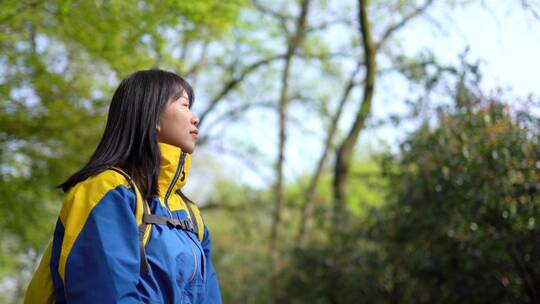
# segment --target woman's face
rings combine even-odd
[[[191,112],[190,108],[189,99],[187,94],[184,90],[182,97],[174,101],[167,103],[160,116],[157,127],[158,141],[164,143],[179,147],[183,152],[190,153],[194,152],[195,145],[198,138],[198,130],[196,126],[199,122],[199,118],[195,114]]]

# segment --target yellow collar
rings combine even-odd
[[[183,151],[178,147],[163,143],[158,143],[161,155],[161,163],[160,172],[158,180],[159,198],[164,202],[165,196],[170,195],[185,185],[187,181],[190,162],[190,154],[181,152]]]

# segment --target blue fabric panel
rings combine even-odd
[[[206,278],[206,295],[204,299],[204,303],[213,304],[222,303],[221,294],[217,275],[211,260],[211,239],[210,232],[205,225],[204,238],[202,244],[206,260],[207,273]]]
[[[64,233],[64,226],[58,218],[54,232],[53,239],[51,257],[50,263],[51,275],[54,287],[55,301],[58,304],[66,303],[64,292],[64,286],[58,271],[59,261]]]
[[[109,191],[92,210],[68,257],[66,265],[65,282],[66,299],[70,303],[141,303],[142,301],[137,290],[137,286],[140,276],[140,246],[137,226],[133,211],[134,207],[129,203],[134,201],[133,192],[122,185]]]

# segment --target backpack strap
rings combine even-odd
[[[135,183],[128,174],[119,168],[115,167],[111,167],[110,169],[124,176],[134,190],[136,199],[135,215],[138,226],[138,230],[140,242],[140,271],[142,275],[146,275],[148,272],[148,263],[145,251],[145,246],[148,241],[150,235],[151,227],[148,223],[144,221],[145,216],[150,215],[150,207],[145,199],[144,199]]]
[[[173,228],[191,231],[191,232],[196,233],[194,229],[194,227],[191,221],[187,220],[179,220],[179,219],[162,216],[151,214],[145,214],[143,218],[143,221],[148,224],[152,224],[167,225]]]
[[[199,226],[198,228],[198,223],[197,219],[196,219],[192,209],[190,205],[191,203],[189,202],[185,204],[189,212],[191,220],[192,219],[193,219],[193,223],[194,229],[198,237]]]
[[[199,211],[197,205],[186,196],[181,190],[177,190],[176,193],[181,197],[184,202],[184,204],[188,210],[190,217],[194,227],[195,232],[200,242],[204,239],[204,223]],[[196,208],[198,217],[196,215],[193,209],[194,208]],[[199,224],[202,224],[202,229],[199,229]]]

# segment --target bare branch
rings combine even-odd
[[[274,61],[281,59],[285,57],[285,55],[276,55],[271,57],[262,59],[255,62],[251,64],[244,68],[242,72],[237,76],[230,79],[216,95],[210,100],[209,105],[202,113],[200,117],[199,127],[201,125],[204,119],[227,94],[232,90],[250,74],[260,67],[271,63]]]
[[[179,58],[182,62],[185,62],[186,60],[187,55],[188,51],[188,47],[190,43],[190,36],[184,33],[184,35],[182,41],[182,45],[181,52]]]
[[[354,21],[347,19],[341,18],[339,19],[331,20],[312,26],[307,28],[306,31],[307,34],[315,32],[329,28],[335,25],[344,24],[342,25],[347,25],[351,26],[354,25]]]
[[[218,125],[228,121],[231,119],[236,119],[245,112],[252,109],[257,108],[275,108],[275,104],[269,101],[265,102],[256,102],[244,104],[230,109],[213,120],[211,124],[206,128],[206,132],[211,132],[212,128]],[[200,143],[204,143],[208,141],[208,136],[204,136],[200,138]]]
[[[268,175],[264,174],[260,168],[260,164],[252,160],[253,156],[221,145],[213,144],[211,145],[207,145],[206,148],[213,150],[221,154],[231,156],[237,159],[244,165],[257,175],[262,181],[267,181],[272,179]]]
[[[206,63],[207,58],[206,58],[209,42],[208,40],[205,40],[202,47],[201,52],[198,59],[187,71],[184,75],[187,77],[192,76],[193,80],[193,86],[195,86],[196,79],[198,73],[201,69]]]
[[[199,127],[203,121],[206,117],[215,107],[222,99],[248,76],[259,68],[263,66],[267,65],[278,60],[285,59],[287,56],[287,54],[280,54],[259,60],[245,67],[236,77],[232,77],[222,88],[210,101],[208,107],[204,110],[200,116]],[[302,58],[310,58],[324,60],[333,57],[338,57],[349,58],[353,56],[344,52],[338,52],[325,55],[326,56],[315,54],[299,54],[295,53],[290,56],[298,56]]]
[[[534,18],[538,20],[540,20],[540,4],[536,3],[536,4],[531,2],[530,0],[521,0],[521,4],[523,8],[531,12]]]
[[[215,210],[219,209],[224,210],[222,209],[228,210],[232,210],[239,211],[237,210],[247,211],[246,209],[247,205],[234,205],[222,203],[218,203],[210,201],[206,201],[208,202],[203,203],[199,206],[198,206],[200,210]]]
[[[287,24],[288,21],[293,21],[293,17],[275,11],[267,7],[262,4],[257,0],[251,0],[252,4],[254,8],[255,8],[262,13],[271,17],[277,20],[282,30],[286,35],[286,37],[289,37],[290,33]]]
[[[399,30],[404,27],[407,23],[416,17],[420,15],[430,7],[434,2],[434,0],[427,0],[424,4],[416,8],[411,12],[403,17],[403,19],[396,23],[388,27],[385,31],[378,43],[376,43],[376,49],[380,48],[388,39],[393,33]]]
[[[219,202],[213,200],[209,200],[204,202],[199,205],[199,209],[204,210],[224,210],[237,212],[240,211],[248,211],[251,209],[258,209],[265,206],[265,201],[255,200],[249,200],[249,203],[235,204]]]
[[[308,53],[300,52],[295,55],[300,58],[305,59],[324,60],[336,58],[341,59],[355,59],[358,57],[354,55],[345,51],[340,51],[342,52],[336,52],[324,54],[325,53]]]

